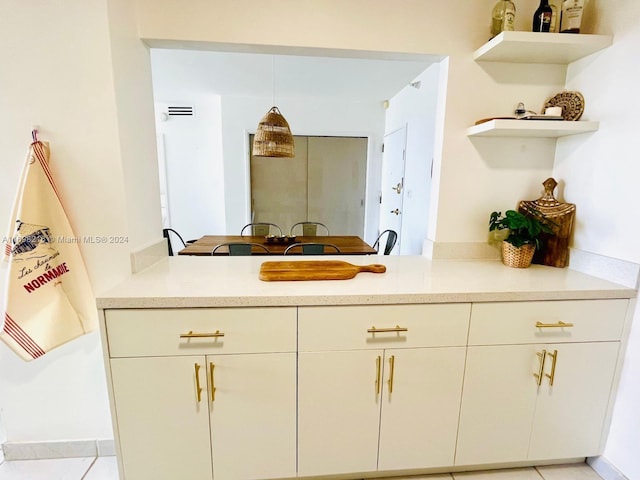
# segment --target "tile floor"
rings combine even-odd
[[[3,461],[0,456],[0,480],[118,480],[116,457],[46,459],[46,460]],[[577,464],[529,468],[524,468],[434,475],[403,477],[397,477],[393,480],[602,480],[587,464]]]

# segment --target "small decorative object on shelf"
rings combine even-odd
[[[551,233],[552,231],[548,225],[549,221],[544,218],[541,214],[527,211],[527,215],[514,210],[507,210],[503,216],[501,212],[492,212],[490,216],[489,225],[489,231],[509,229],[509,233],[502,243],[502,262],[508,266],[518,268],[526,268],[530,266],[536,249],[541,245],[540,238],[543,233]]]
[[[564,120],[573,121],[579,120],[584,112],[585,102],[583,95],[576,91],[565,91],[555,95],[546,101],[543,107],[543,111],[550,107],[562,107],[562,116]]]
[[[576,209],[575,204],[558,202],[552,193],[558,184],[554,178],[548,178],[543,182],[544,190],[544,195],[535,201],[521,201],[517,210],[526,215],[542,215],[548,222],[551,232],[543,232],[540,237],[540,245],[533,256],[533,263],[557,267],[567,267],[569,263],[569,241],[573,226]]]
[[[553,33],[559,32],[560,24],[560,14],[561,10],[558,6],[558,2],[561,6],[562,3],[561,0],[549,0],[549,4],[552,10],[552,15],[551,19],[550,32]]]
[[[561,18],[560,33],[580,33],[580,31],[584,6],[584,0],[564,0],[562,7],[562,13]]]
[[[533,20],[532,29],[533,32],[550,32],[553,11],[547,0],[540,0],[540,5],[536,10],[533,16]]]
[[[503,31],[514,31],[515,17],[516,11],[514,3],[510,0],[499,0],[495,5],[492,11],[491,28],[491,39]]]

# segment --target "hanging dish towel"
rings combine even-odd
[[[49,168],[49,150],[47,145],[35,140],[30,146],[20,182],[10,221],[9,231],[5,241],[4,257],[8,264],[8,272],[4,302],[4,323],[0,337],[7,345],[26,361],[38,358],[54,348],[97,328],[97,314],[94,297],[78,244],[79,240],[74,234],[66,215]]]

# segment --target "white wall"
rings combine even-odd
[[[288,121],[294,135],[358,136],[369,137],[365,217],[365,238],[373,242],[376,236],[378,222],[377,209],[370,207],[377,204],[377,196],[380,182],[381,148],[384,129],[384,110],[382,102],[350,103],[305,97],[303,101],[299,99],[283,97],[277,99],[277,106]],[[222,100],[222,114],[224,161],[226,224],[227,232],[240,232],[241,228],[250,221],[249,151],[248,134],[255,133],[259,121],[272,105],[272,99],[251,97],[224,96]]]
[[[429,204],[431,196],[431,166],[434,153],[434,139],[436,128],[436,115],[440,76],[440,65],[435,63],[413,81],[420,82],[420,88],[407,86],[391,99],[386,115],[385,135],[407,125],[406,153],[402,213],[403,217],[402,230],[400,234],[400,252],[405,255],[421,255],[424,240],[427,236],[427,229],[429,222]]]
[[[640,225],[637,205],[640,194],[640,163],[637,156],[640,151],[640,120],[636,114],[640,109],[640,96],[637,91],[640,80],[640,57],[637,52],[640,41],[640,3],[635,0],[599,0],[591,22],[597,21],[599,33],[614,34],[614,44],[605,50],[571,65],[567,74],[567,89],[581,91],[585,98],[585,117],[600,121],[599,132],[561,140],[558,144],[554,177],[560,182],[565,200],[577,204],[575,232],[573,242],[574,248],[640,264]],[[604,456],[629,479],[640,478],[640,460],[637,455],[640,442],[640,352],[640,314],[636,312],[627,352],[609,438]]]
[[[153,192],[155,151],[152,118],[143,118],[152,108],[145,48],[137,38],[131,3],[125,1],[69,0],[63,6],[42,0],[29,2],[2,0],[0,4],[0,62],[3,66],[0,76],[0,144],[2,148],[0,186],[0,219],[8,219],[33,124],[40,125],[40,139],[51,143],[51,168],[76,235],[124,235],[129,237],[129,244],[110,245],[80,244],[94,290],[99,292],[123,278],[130,270],[129,252],[156,237],[160,240],[159,217],[146,200],[147,192]],[[26,363],[0,343],[0,411],[7,439],[11,442],[112,437],[99,334],[94,332],[59,348],[37,360]],[[3,265],[0,277],[0,288],[4,292],[5,270]],[[114,17],[118,27],[110,30],[109,16]]]
[[[198,238],[206,234],[225,234],[224,193],[223,148],[221,130],[221,112],[220,97],[212,95],[195,95],[178,101],[156,103],[156,119],[157,131],[163,143],[164,158],[158,160],[165,163],[170,224],[168,226],[178,231],[185,241]],[[194,106],[194,116],[173,116],[163,121],[162,112],[166,113],[168,106]]]
[[[272,0],[267,10],[254,0],[219,0],[215,2],[172,0],[138,0],[141,36],[148,39],[257,45],[266,49],[279,46],[449,55],[443,137],[436,140],[434,172],[433,204],[437,215],[429,235],[440,242],[485,241],[487,213],[539,195],[540,184],[551,172],[565,182],[565,199],[578,204],[577,247],[638,262],[636,201],[639,167],[630,154],[637,152],[638,66],[638,3],[634,0],[599,0],[597,33],[615,33],[615,45],[569,69],[569,85],[586,93],[588,111],[584,117],[601,120],[601,130],[586,140],[572,139],[559,146],[556,170],[547,155],[555,150],[544,143],[471,142],[463,131],[478,118],[509,113],[519,100],[535,108],[564,87],[564,71],[556,67],[496,65],[484,66],[474,63],[470,54],[487,39],[489,13],[495,0],[452,0],[445,2],[366,0],[318,0],[312,3]],[[42,137],[52,142],[54,172],[69,206],[69,215],[79,234],[132,233],[133,243],[124,247],[83,245],[93,284],[98,291],[128,272],[128,252],[152,239],[160,228],[156,171],[144,145],[155,151],[154,139],[144,126],[153,104],[144,97],[123,100],[149,81],[143,53],[127,20],[132,16],[124,0],[67,0],[63,7],[49,1],[0,0],[0,62],[4,65],[0,81],[0,141],[3,151],[0,185],[0,217],[7,218],[32,123],[42,124]],[[0,344],[0,403],[7,436],[11,441],[100,437],[108,431],[97,339],[95,333],[49,354],[37,363],[22,364]],[[638,391],[632,380],[638,369],[638,333],[633,334],[606,455],[630,478],[636,477],[640,460],[634,454],[639,414],[630,407],[638,404]],[[516,29],[528,30],[534,5],[519,6]],[[294,126],[295,108],[282,102],[283,112]],[[116,25],[107,17],[107,4],[110,15],[121,14]],[[129,105],[128,116],[116,111]],[[608,128],[621,118],[619,129]],[[285,19],[287,28],[274,28]],[[61,412],[52,405],[68,405]]]

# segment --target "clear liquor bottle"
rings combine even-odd
[[[492,11],[491,32],[491,39],[503,31],[513,31],[514,29],[516,9],[512,0],[499,0],[494,7]]]

